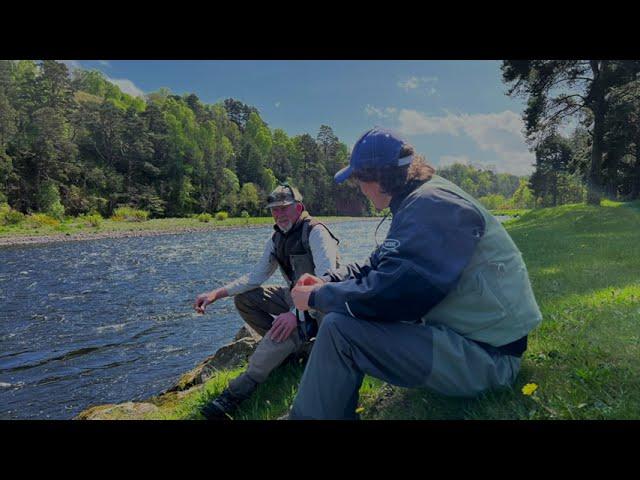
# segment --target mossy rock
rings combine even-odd
[[[126,402],[121,404],[111,404],[96,406],[85,410],[75,417],[76,420],[139,420],[143,419],[145,415],[155,412],[159,409],[156,405],[149,403]]]
[[[165,392],[182,391],[203,383],[216,371],[231,369],[236,368],[247,362],[257,346],[258,341],[252,337],[244,337],[220,348],[215,354],[208,357],[197,365],[194,369],[181,376],[179,380]]]

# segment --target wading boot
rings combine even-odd
[[[231,393],[229,389],[225,389],[221,394],[201,409],[202,415],[208,420],[233,420],[232,416],[238,408],[240,404],[245,398],[237,396]]]
[[[243,374],[230,382],[230,388],[226,388],[221,394],[205,406],[201,408],[202,415],[208,420],[232,420],[234,414],[242,402],[250,397],[257,387],[257,383],[251,379],[248,375]]]

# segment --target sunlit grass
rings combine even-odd
[[[513,390],[492,392],[473,400],[444,398],[424,391],[394,388],[394,394],[386,403],[386,408],[374,418],[411,419],[617,419],[640,418],[640,275],[640,203],[603,202],[603,206],[572,205],[532,211],[507,225],[508,230],[523,253],[544,319],[540,327],[530,335],[528,349],[523,358],[523,366]],[[521,388],[530,382],[539,386],[531,396],[523,395]]]

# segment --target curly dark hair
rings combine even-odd
[[[413,146],[409,145],[403,145],[398,158],[402,158],[411,155],[415,156],[413,160],[409,165],[378,168],[366,168],[353,171],[352,178],[365,182],[377,182],[381,187],[383,193],[393,196],[402,191],[409,183],[418,182],[424,182],[430,180],[435,173],[435,169],[430,165],[426,161],[422,155],[416,155]]]

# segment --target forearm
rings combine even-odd
[[[230,296],[226,288],[222,287],[209,292],[215,298],[212,298],[213,301],[218,300]]]
[[[228,296],[234,296],[259,287],[268,277],[266,277],[263,279],[257,279],[249,274],[246,274],[231,282],[227,284],[223,287],[226,291]]]
[[[321,278],[327,282],[339,282],[351,279],[359,279],[366,275],[370,272],[371,268],[370,264],[359,265],[358,263],[352,263],[354,264],[344,265],[337,269],[333,269],[325,273]]]
[[[419,318],[444,298],[445,293],[409,265],[401,265],[394,271],[374,271],[369,275],[360,279],[348,279],[341,282],[327,283],[310,294],[309,306],[325,313],[333,312],[349,315],[357,318],[369,320],[400,321],[413,321]]]
[[[310,298],[309,305],[325,313],[331,312],[344,313],[363,319],[396,320],[416,320],[424,315],[437,304],[453,289],[471,258],[484,230],[484,221],[471,204],[444,193],[438,193],[439,198],[422,200],[413,204],[413,208],[398,212],[387,237],[394,240],[392,248],[385,243],[370,257],[369,264],[359,269],[347,268],[350,277],[324,285]]]
[[[257,288],[261,285],[275,272],[277,265],[272,255],[272,242],[270,238],[266,243],[262,256],[258,262],[250,272],[223,286],[226,291],[228,296],[233,296]]]

